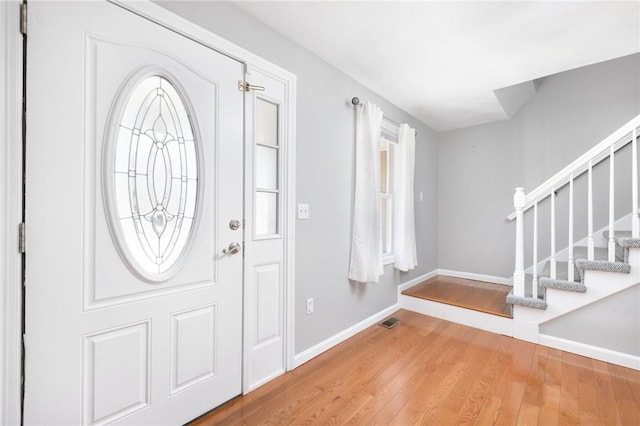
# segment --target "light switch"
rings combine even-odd
[[[310,215],[310,213],[309,204],[305,204],[299,203],[298,206],[298,219],[309,219]]]

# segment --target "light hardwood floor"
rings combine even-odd
[[[438,275],[403,291],[402,294],[474,310],[495,315],[512,318],[511,305],[506,304],[506,298],[512,287],[504,285],[453,277],[443,276]]]
[[[640,425],[640,372],[500,335],[490,333],[407,311],[399,311],[394,315],[402,320],[395,328],[388,329],[375,325],[303,365],[256,390],[227,404],[195,423],[199,425],[283,425],[322,424],[345,425],[451,425],[455,424],[498,425],[530,424],[535,425],[579,424],[584,425]]]

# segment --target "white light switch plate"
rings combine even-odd
[[[310,213],[309,204],[305,204],[299,203],[298,206],[298,219],[309,219],[310,217]]]

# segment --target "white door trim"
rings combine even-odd
[[[19,23],[20,2],[16,0],[0,1],[0,52],[4,52],[0,59],[0,183],[0,319],[2,323],[0,329],[0,424],[13,425],[20,424],[21,414],[21,371],[22,289],[21,255],[18,251],[18,226],[22,219],[22,108],[23,38],[20,32]]]

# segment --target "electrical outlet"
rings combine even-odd
[[[306,301],[306,314],[309,315],[313,313],[314,311],[314,299],[312,298],[308,298]]]
[[[298,206],[298,219],[309,219],[310,217],[310,209],[309,204],[305,204],[299,203]]]
[[[419,200],[421,203],[424,199],[423,194],[423,192],[419,192]]]

